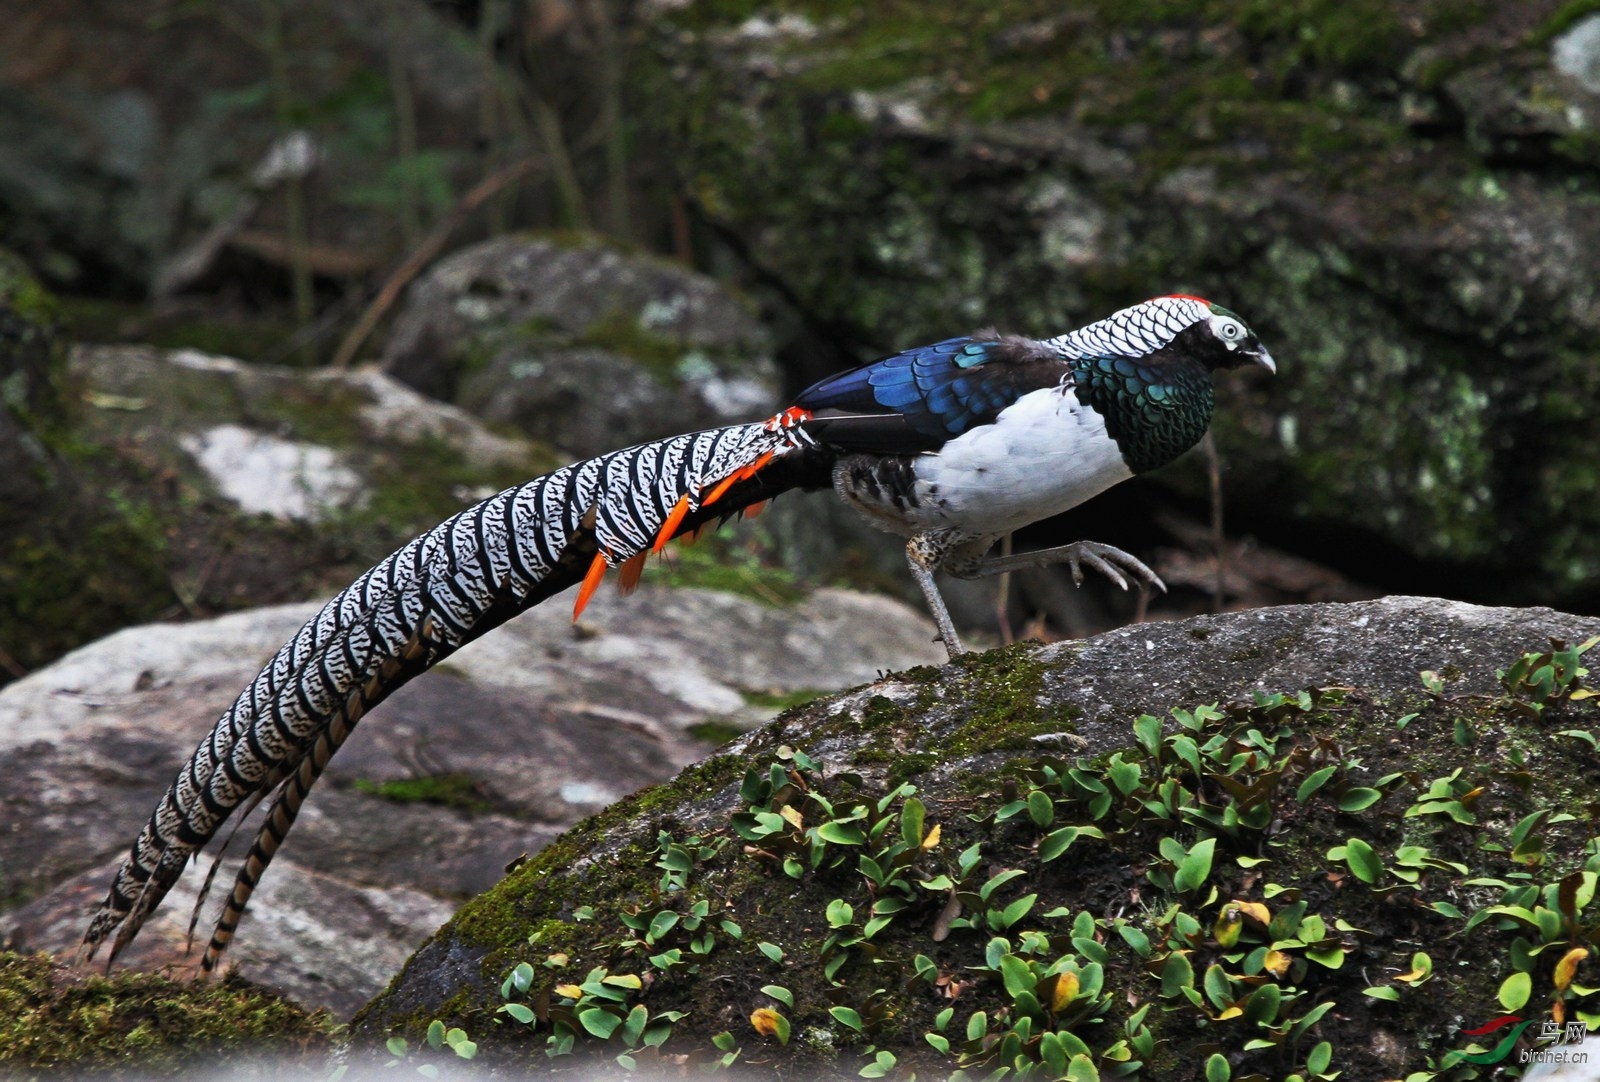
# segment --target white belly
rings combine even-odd
[[[938,453],[923,454],[915,460],[917,507],[909,510],[906,525],[916,530],[953,528],[986,534],[1001,534],[1061,512],[1132,476],[1101,416],[1072,395],[1052,388],[1031,392],[1000,413],[994,424],[981,426],[952,440]]]

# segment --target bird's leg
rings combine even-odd
[[[965,652],[947,609],[933,579],[933,572],[941,567],[945,558],[955,546],[954,538],[939,534],[924,534],[915,535],[907,544],[906,553],[911,572],[923,592],[929,609],[939,630],[939,637],[946,647],[948,655],[952,660]]]
[[[1104,574],[1125,590],[1130,586],[1124,573],[1146,586],[1166,592],[1165,584],[1148,566],[1134,556],[1112,546],[1095,542],[1082,541],[1053,548],[983,559],[971,565],[952,560],[945,568],[960,578],[986,577],[1011,571],[1065,563],[1069,566],[1075,583],[1082,586],[1084,564]]]

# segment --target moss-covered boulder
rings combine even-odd
[[[1051,335],[1159,291],[1197,292],[1241,311],[1282,361],[1281,378],[1227,389],[1217,425],[1236,514],[1364,577],[1384,575],[1373,557],[1397,551],[1433,564],[1440,587],[1485,599],[1594,606],[1600,527],[1591,442],[1600,396],[1593,344],[1600,317],[1591,268],[1600,264],[1593,117],[1600,114],[1593,5],[1387,3],[1084,3],[1067,10],[1042,0],[927,5],[733,2],[646,6],[640,111],[677,151],[682,183],[703,215],[817,324],[865,355],[985,325]],[[1200,493],[1201,472],[1166,476]]]
[[[201,983],[150,974],[121,973],[113,977],[79,974],[45,956],[0,952],[0,1076],[10,1079],[78,1077],[145,1079],[215,1073],[230,1078],[283,1077],[283,1072],[322,1069],[333,1046],[336,1026],[325,1013],[312,1013],[240,979]]]
[[[441,261],[413,286],[383,355],[386,371],[425,393],[458,403],[489,422],[512,426],[571,455],[585,457],[688,430],[751,420],[779,406],[779,386],[768,334],[746,302],[710,278],[661,259],[625,252],[593,236],[567,233],[556,236],[507,236],[473,245]]]
[[[78,404],[66,372],[65,343],[60,339],[57,306],[20,258],[0,248],[0,685],[112,626],[151,617],[172,598],[159,561],[165,540],[118,502],[118,491],[102,486],[96,456],[71,432]]]
[[[1582,661],[1600,623],[1547,610],[1488,609],[1419,597],[1282,608],[1125,629],[1082,642],[1017,647],[908,672],[793,710],[683,774],[580,825],[460,911],[353,1024],[357,1047],[439,1063],[469,1051],[522,1074],[571,1066],[732,1063],[801,1077],[1037,1071],[1041,1077],[1230,1077],[1476,1078],[1463,1052],[1494,1054],[1463,1033],[1510,1011],[1526,1018],[1597,1022],[1596,799],[1600,716]]]

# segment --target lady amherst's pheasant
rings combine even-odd
[[[403,546],[335,597],[284,646],[229,708],[180,771],[131,848],[84,937],[88,955],[113,932],[112,958],[128,943],[200,849],[234,813],[276,794],[212,933],[201,967],[211,970],[227,947],[252,892],[322,771],[361,717],[393,691],[467,643],[562,590],[578,585],[575,619],[607,571],[618,566],[624,591],[636,584],[647,556],[671,541],[791,489],[832,488],[877,526],[908,537],[907,556],[951,656],[963,650],[932,578],[936,570],[971,578],[1049,563],[1088,564],[1126,587],[1124,572],[1159,587],[1156,575],[1128,553],[1090,541],[1000,558],[985,553],[1003,534],[1077,505],[1118,482],[1172,461],[1204,436],[1214,406],[1212,371],[1253,362],[1275,372],[1271,355],[1236,315],[1197,297],[1174,295],[1150,300],[1048,341],[982,333],[913,349],[823,380],[770,420],[671,437],[579,462],[490,497]]]

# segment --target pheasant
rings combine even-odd
[[[198,852],[237,811],[241,823],[264,797],[274,797],[217,920],[200,966],[211,972],[227,949],[248,901],[319,776],[361,717],[407,681],[517,614],[576,584],[575,621],[609,569],[618,567],[623,590],[636,586],[648,556],[667,544],[790,490],[831,488],[873,524],[907,537],[907,559],[952,658],[964,649],[932,577],[940,570],[965,578],[1063,562],[1080,582],[1085,564],[1127,588],[1129,577],[1160,588],[1158,576],[1128,552],[1090,541],[1003,557],[986,555],[993,542],[1010,531],[1073,507],[1120,481],[1170,463],[1204,436],[1214,407],[1212,372],[1254,363],[1276,372],[1272,357],[1239,316],[1199,298],[1176,294],[1147,301],[1047,341],[983,333],[909,350],[823,380],[770,420],[674,436],[575,463],[492,496],[404,545],[331,600],[261,669],[181,768],[119,868],[84,937],[86,958],[112,933],[111,959],[128,944]],[[191,919],[191,934],[218,865],[214,861]]]

